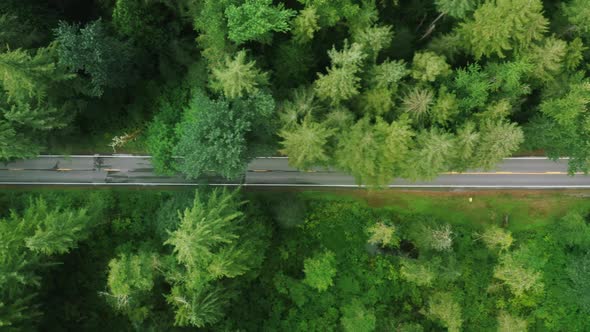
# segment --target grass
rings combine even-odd
[[[363,202],[372,207],[383,207],[401,214],[415,213],[432,215],[438,219],[454,224],[484,225],[493,223],[501,224],[508,215],[508,228],[514,231],[524,231],[545,226],[550,223],[556,222],[569,211],[576,210],[586,212],[590,210],[590,199],[583,197],[590,193],[561,191],[557,192],[524,191],[462,192],[433,192],[411,191],[397,191],[389,190],[374,192],[357,190],[333,192],[302,192],[303,197],[310,199],[349,199]]]

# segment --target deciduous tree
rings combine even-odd
[[[329,287],[333,285],[333,279],[335,276],[337,271],[336,266],[336,261],[334,253],[330,251],[326,251],[317,254],[313,257],[305,259],[304,266],[305,278],[303,282],[320,292],[326,291]]]

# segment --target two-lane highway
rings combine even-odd
[[[150,156],[120,155],[76,155],[72,156],[46,155],[34,159],[17,161],[4,164],[0,163],[0,185],[9,186],[53,185],[141,186],[164,186],[229,185],[288,187],[358,187],[350,175],[331,169],[318,168],[305,172],[289,167],[287,158],[276,157],[258,158],[249,163],[244,179],[233,181],[211,178],[206,181],[191,181],[178,176],[165,176],[155,175]],[[462,173],[443,173],[435,181],[423,182],[411,182],[399,179],[390,184],[390,188],[524,188],[549,189],[572,188],[590,188],[590,177],[579,173],[574,176],[567,175],[567,160],[563,159],[556,162],[540,157],[507,158],[493,171],[472,170]]]

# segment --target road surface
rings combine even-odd
[[[5,164],[0,163],[0,186],[52,185],[138,186],[173,186],[220,185],[231,186],[235,185],[279,187],[357,187],[353,177],[335,170],[318,168],[307,172],[302,172],[288,166],[288,159],[278,157],[258,158],[251,162],[243,180],[229,181],[218,178],[209,178],[205,180],[189,181],[179,176],[160,176],[155,174],[149,156],[119,155],[91,155],[69,156],[47,155],[35,159],[18,161]],[[563,159],[556,162],[540,157],[507,158],[493,171],[471,170],[461,174],[445,173],[433,181],[425,182],[411,182],[399,179],[392,182],[389,188],[523,188],[548,189],[571,188],[590,188],[590,176],[579,174],[572,176],[567,176],[567,160]]]

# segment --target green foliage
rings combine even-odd
[[[578,33],[583,34],[590,32],[590,10],[584,0],[570,0],[572,1],[562,2],[561,5],[562,10],[568,20],[575,28]]]
[[[324,125],[313,121],[308,114],[300,124],[294,127],[283,129],[279,134],[283,139],[282,143],[283,149],[279,151],[288,156],[290,165],[299,169],[308,169],[315,165],[320,165],[326,163],[329,159],[327,154],[326,147],[329,138],[334,134],[334,130],[328,128]]]
[[[133,322],[137,324],[142,323],[150,313],[151,308],[143,303],[149,295],[154,286],[155,270],[158,266],[157,256],[146,252],[141,252],[137,254],[123,254],[109,262],[109,270],[107,282],[109,291],[108,296],[112,297],[113,303],[116,309],[126,313]]]
[[[51,48],[46,49],[39,49],[33,57],[25,50],[19,49],[0,54],[0,81],[4,90],[5,90],[9,101],[22,102],[32,99],[43,99],[52,84],[72,77],[64,73],[58,69],[55,63]]]
[[[425,52],[421,53],[415,53],[412,64],[412,77],[415,79],[426,82],[433,82],[440,76],[444,77],[450,74],[451,72],[450,66],[447,64],[444,56],[440,56],[432,52]]]
[[[427,315],[433,319],[438,321],[451,332],[461,331],[463,321],[461,317],[462,313],[461,306],[453,297],[451,293],[439,293],[441,292],[433,294],[428,303]]]
[[[541,39],[543,35],[547,30],[548,20],[542,15],[542,2],[538,0],[498,0],[496,1],[487,1],[477,8],[473,15],[473,19],[460,25],[459,33],[465,41],[470,52],[478,59],[484,56],[488,57],[494,55],[504,59],[506,51],[519,51],[528,47],[534,42]]]
[[[366,184],[376,186],[387,184],[397,175],[402,173],[405,168],[405,161],[409,154],[414,134],[406,118],[389,124],[378,117],[374,125],[370,123],[370,119],[366,117],[357,122],[351,129],[340,137],[335,153],[336,164],[341,168],[351,173],[359,184]]]
[[[85,237],[88,229],[89,220],[86,210],[82,209],[77,211],[59,210],[50,211],[45,200],[38,199],[25,212],[22,218],[25,222],[34,224],[36,228],[35,232],[25,240],[26,247],[33,252],[45,255],[63,254],[75,247],[77,241]]]
[[[318,16],[316,11],[314,7],[306,7],[302,9],[294,19],[292,24],[293,26],[292,32],[295,40],[299,43],[305,43],[310,41],[313,39],[314,35],[320,28],[318,24]]]
[[[290,30],[289,20],[296,14],[293,10],[285,9],[283,5],[272,6],[272,0],[247,0],[239,6],[233,5],[229,5],[225,11],[228,23],[228,35],[230,40],[234,41],[238,45],[251,40],[265,42],[269,42],[271,37],[269,32],[285,32]]]
[[[267,81],[267,74],[258,70],[255,61],[246,62],[246,52],[242,50],[236,54],[234,58],[226,57],[225,62],[218,66],[213,68],[212,73],[212,78],[211,87],[215,90],[224,94],[228,98],[232,99],[256,93],[260,87],[266,85]]]
[[[479,146],[474,156],[475,160],[475,165],[485,169],[491,169],[504,158],[508,157],[518,150],[524,139],[522,130],[514,123],[509,123],[505,121],[499,121],[495,122],[487,121],[481,125]]]
[[[359,93],[360,83],[360,78],[356,74],[360,71],[360,67],[366,56],[360,44],[354,43],[348,47],[345,47],[342,51],[338,51],[334,48],[327,52],[332,62],[332,66],[327,69],[327,74],[318,73],[318,78],[315,83],[316,94],[322,99],[329,100],[332,105],[336,105],[353,97]]]
[[[371,59],[374,64],[380,51],[390,46],[393,35],[392,26],[373,26],[353,31],[353,41],[362,46],[363,51],[367,54],[369,59]]]
[[[512,234],[508,231],[497,226],[493,225],[486,228],[485,231],[477,235],[477,238],[480,238],[487,248],[494,251],[497,250],[501,252],[507,251],[513,243],[513,239]]]
[[[544,100],[540,107],[541,112],[551,120],[552,128],[545,133],[550,141],[550,145],[545,146],[549,155],[555,158],[562,155],[567,155],[571,157],[569,164],[569,172],[573,173],[577,171],[582,171],[587,172],[589,168],[588,161],[588,155],[590,151],[585,143],[589,134],[588,127],[587,109],[590,102],[590,82],[572,82],[567,88],[567,92],[556,98],[552,98]]]
[[[439,12],[446,14],[453,17],[462,19],[466,17],[467,14],[473,11],[480,2],[480,0],[435,0],[435,4]]]
[[[398,247],[400,242],[400,238],[396,233],[396,227],[393,225],[389,225],[382,222],[378,222],[368,228],[369,238],[368,243],[385,247]]]
[[[317,0],[296,0],[307,7],[315,8],[319,17],[319,24],[323,27],[330,27],[335,25],[339,21],[344,18],[349,19],[353,18],[360,10],[358,4],[352,0],[335,0],[331,1]]]
[[[485,106],[489,95],[489,90],[492,88],[488,77],[486,73],[482,71],[480,66],[476,64],[472,64],[466,69],[461,69],[457,70],[453,85],[456,94],[459,100],[459,105],[461,109],[467,110],[471,110]]]
[[[416,261],[411,259],[406,259],[402,261],[400,272],[400,275],[402,279],[408,282],[416,284],[418,286],[424,286],[428,287],[432,286],[433,282],[436,277],[436,274],[431,265],[423,262]]]
[[[333,286],[333,279],[337,272],[336,265],[335,267],[336,262],[334,253],[330,251],[326,251],[317,254],[311,258],[305,259],[304,266],[305,278],[304,283],[317,290],[320,292],[326,291],[329,287]]]
[[[81,28],[77,25],[70,25],[62,21],[55,31],[59,63],[74,72],[82,71],[90,76],[90,86],[87,92],[90,96],[101,97],[105,88],[116,88],[125,86],[132,80],[132,50],[130,45],[110,36],[104,24],[100,19]]]
[[[341,319],[342,326],[345,332],[369,332],[375,330],[376,322],[376,318],[373,310],[368,309],[363,306],[361,302],[357,300],[353,300],[350,304],[345,305],[342,309],[343,315]]]
[[[269,95],[260,93],[249,98],[231,102],[224,99],[212,100],[207,97],[201,92],[197,92],[193,97],[190,107],[186,110],[182,120],[177,127],[178,143],[174,149],[175,153],[185,159],[177,167],[186,176],[193,179],[209,172],[213,172],[229,179],[238,177],[245,170],[247,161],[251,158],[251,154],[246,136],[254,129],[255,124],[262,123],[270,116],[274,109],[274,101]],[[255,128],[260,131],[263,128]]]
[[[40,149],[37,145],[33,144],[29,139],[18,133],[10,123],[2,121],[0,121],[0,161],[6,161],[14,159],[23,159],[37,156]]]
[[[78,241],[85,238],[91,223],[85,209],[76,209],[59,202],[53,202],[53,208],[50,208],[47,201],[38,197],[30,200],[21,214],[13,211],[0,220],[0,237],[3,241],[0,245],[0,327],[16,330],[30,330],[38,318],[39,314],[39,309],[32,300],[41,286],[41,272],[45,266],[52,263],[52,255],[67,253],[76,247]]]
[[[555,238],[559,243],[565,246],[574,247],[586,248],[590,246],[590,227],[584,217],[578,212],[572,211],[564,216],[560,221],[559,231],[556,231]]]
[[[498,332],[527,332],[527,321],[519,317],[513,316],[503,310],[498,317]]]
[[[424,121],[429,114],[434,98],[434,96],[431,90],[416,87],[404,96],[403,101],[402,107],[404,111],[410,115],[416,122],[420,123]]]
[[[407,160],[409,167],[404,175],[411,179],[432,179],[438,176],[442,172],[448,171],[451,166],[452,158],[456,150],[455,141],[451,134],[441,131],[436,128],[426,131],[422,131],[417,136],[416,148],[411,151]]]
[[[502,281],[509,288],[513,295],[517,297],[532,293],[538,293],[543,291],[543,285],[541,273],[531,268],[525,266],[525,263],[520,261],[517,256],[511,253],[506,253],[500,257],[500,263],[496,267],[494,271],[494,277]]]

